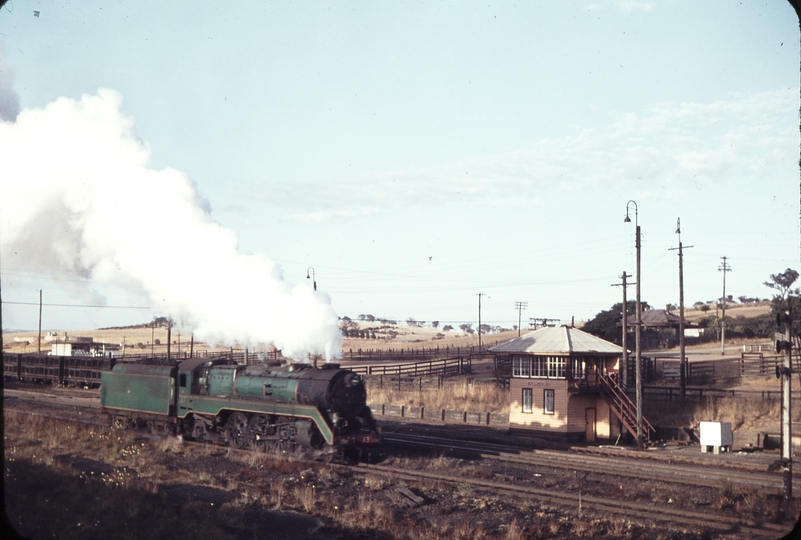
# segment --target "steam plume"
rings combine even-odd
[[[19,100],[17,95],[13,89],[13,73],[11,69],[5,61],[5,51],[1,42],[0,44],[0,120],[8,121],[12,121],[16,118],[19,111]]]
[[[303,285],[292,286],[283,280],[280,268],[263,255],[246,255],[238,252],[236,235],[211,219],[209,208],[185,173],[172,169],[155,170],[149,167],[150,153],[148,146],[134,137],[134,120],[120,111],[122,97],[115,91],[101,88],[96,95],[85,95],[79,100],[61,98],[41,109],[26,109],[14,115],[17,121],[0,121],[0,216],[3,220],[0,241],[4,266],[49,271],[57,275],[82,275],[102,284],[111,283],[146,294],[155,310],[191,326],[199,339],[245,344],[272,343],[287,355],[301,361],[309,353],[331,358],[340,354],[338,322],[328,296]]]

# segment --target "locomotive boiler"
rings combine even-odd
[[[101,407],[104,412],[125,423],[151,427],[154,431],[165,430],[193,439],[223,443],[235,448],[274,449],[284,450],[305,449],[325,457],[340,457],[355,460],[376,460],[381,450],[381,433],[366,402],[366,388],[360,375],[334,364],[326,364],[320,369],[304,364],[246,366],[230,365],[227,361],[195,358],[170,366],[118,363],[111,371],[103,373],[101,383]]]

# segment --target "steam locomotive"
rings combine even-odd
[[[326,364],[320,369],[304,364],[246,366],[234,365],[223,359],[195,358],[172,365],[150,365],[138,363],[117,363],[112,370],[102,373],[100,396],[101,410],[115,421],[126,425],[145,426],[157,432],[166,431],[191,439],[221,443],[237,448],[304,450],[324,458],[354,461],[375,461],[381,453],[382,437],[366,401],[366,389],[361,376],[336,364]]]

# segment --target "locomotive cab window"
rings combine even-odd
[[[179,383],[180,387],[181,387],[185,388],[187,385],[187,378],[185,372],[184,374],[180,374]]]

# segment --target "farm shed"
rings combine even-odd
[[[623,349],[614,344],[570,326],[554,326],[541,328],[489,349],[499,361],[511,361],[512,375],[510,381],[510,430],[545,437],[592,442],[616,438],[625,428],[636,435],[636,421],[632,421],[633,406],[617,384],[618,372]]]
[[[650,309],[642,312],[643,341],[643,348],[648,349],[670,348],[678,345],[680,334],[680,317],[672,312],[661,309]],[[698,324],[685,321],[685,337],[696,337],[700,335]],[[628,329],[633,343],[633,338],[636,327],[636,319],[630,315],[627,322]]]

